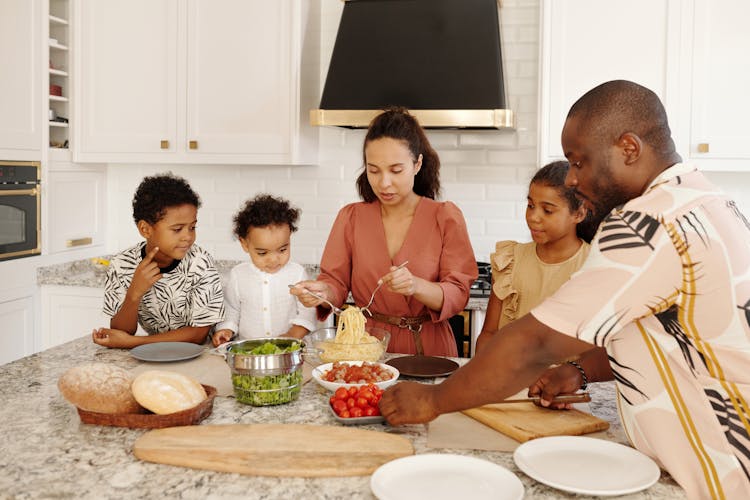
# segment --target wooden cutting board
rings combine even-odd
[[[504,434],[520,442],[525,442],[539,437],[565,435],[580,435],[608,429],[609,423],[590,414],[575,409],[567,410],[555,410],[539,407],[532,403],[516,403],[514,404],[500,404],[488,405],[463,411],[463,413]]]
[[[414,450],[410,441],[404,437],[387,433],[346,427],[291,424],[230,424],[175,427],[149,431],[135,442],[133,451],[137,458],[147,461],[193,468],[252,475],[306,477],[369,475],[382,464],[397,458],[413,454]]]

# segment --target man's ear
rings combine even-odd
[[[624,161],[626,165],[629,165],[636,162],[640,157],[643,151],[643,143],[639,136],[631,132],[625,132],[619,137],[617,144],[621,150],[624,157]]]
[[[144,220],[139,220],[137,224],[137,228],[141,236],[147,239],[152,235],[153,229],[152,225],[148,223]]]

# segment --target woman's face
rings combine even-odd
[[[365,154],[367,178],[372,190],[383,205],[395,206],[416,195],[413,190],[414,180],[422,165],[422,154],[415,161],[405,141],[387,137],[383,137],[368,142],[365,148]]]

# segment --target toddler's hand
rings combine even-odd
[[[315,307],[321,304],[325,302],[306,292],[308,290],[320,296],[330,300],[329,288],[328,285],[322,282],[313,280],[297,282],[293,287],[290,287],[290,294],[295,295],[302,305],[306,307]]]
[[[233,333],[230,329],[223,329],[215,332],[212,338],[212,342],[215,348],[225,343],[232,339]]]

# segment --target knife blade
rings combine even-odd
[[[558,395],[550,403],[573,403],[590,402],[591,400],[589,393],[585,392],[585,393],[574,394]],[[528,402],[539,403],[542,398],[538,397],[509,399],[493,403],[494,404],[504,404]]]

